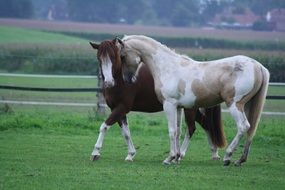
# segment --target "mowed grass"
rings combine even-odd
[[[123,161],[127,153],[127,147],[117,124],[107,132],[101,154],[101,159],[92,163],[89,158],[97,137],[99,127],[105,116],[92,116],[89,109],[84,110],[55,108],[46,112],[46,107],[39,107],[35,109],[28,107],[24,110],[15,108],[12,114],[0,114],[0,189],[282,189],[285,185],[284,177],[285,173],[285,139],[284,118],[276,117],[263,117],[252,146],[248,161],[241,167],[230,166],[222,167],[222,161],[215,161],[211,160],[206,138],[203,131],[199,126],[194,135],[190,145],[190,149],[182,162],[178,165],[164,166],[161,161],[167,156],[169,149],[169,140],[164,113],[151,114],[133,113],[129,116],[130,127],[137,154],[133,163]],[[226,134],[229,142],[233,137],[236,131],[232,120],[224,113],[224,121]],[[238,158],[242,151],[243,140],[233,156],[234,160]],[[219,152],[223,157],[224,149]]]
[[[48,78],[50,77],[45,78],[23,77],[18,77],[0,76],[0,85],[7,85],[28,87],[32,87],[55,88],[96,88],[98,83],[97,79],[93,78]],[[50,101],[71,102],[91,102],[96,103],[96,92],[42,92],[24,91],[20,91],[0,89],[1,99],[11,100],[34,101]]]
[[[51,33],[34,30],[12,27],[0,26],[0,44],[19,43],[40,43],[49,44],[56,43],[61,44],[59,43],[78,44],[84,44],[88,42],[86,40],[74,37],[70,37],[65,35]]]

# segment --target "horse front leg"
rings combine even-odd
[[[99,135],[93,150],[91,154],[91,161],[95,161],[99,159],[100,157],[100,153],[103,143],[103,142],[105,135],[106,132],[114,123],[120,121],[122,117],[126,115],[126,111],[125,111],[124,107],[120,106],[112,110],[112,112],[105,122],[102,123],[99,130]]]
[[[99,135],[93,150],[91,154],[91,161],[95,161],[99,159],[100,157],[100,150],[101,150],[104,138],[106,132],[111,126],[108,125],[104,122],[103,122],[100,127],[99,131]]]
[[[132,140],[130,132],[128,125],[127,117],[125,115],[122,120],[118,122],[121,128],[122,135],[123,135],[127,144],[128,148],[128,154],[126,158],[124,159],[127,161],[133,161],[134,156],[135,158],[136,151],[134,146]]]
[[[176,144],[177,142],[177,106],[172,103],[165,101],[163,104],[163,108],[165,112],[166,116],[168,120],[168,126],[170,142],[170,149],[169,156],[162,162],[167,165],[171,164],[171,162],[177,160],[179,157],[179,153],[180,151],[176,150],[178,149],[176,148],[180,146]]]

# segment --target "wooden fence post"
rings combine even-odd
[[[104,115],[106,111],[106,104],[102,91],[98,91],[96,95],[97,99],[97,114],[102,115]],[[103,83],[101,71],[99,68],[98,71],[99,69],[98,74],[98,82],[97,86],[102,89],[103,87]]]

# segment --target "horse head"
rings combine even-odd
[[[120,54],[122,62],[123,68],[124,77],[124,81],[131,82],[135,82],[137,78],[139,71],[140,68],[143,64],[143,62],[139,52],[134,49],[130,47],[130,45],[119,39],[118,38],[118,42],[116,44],[117,48],[120,50]]]
[[[97,50],[97,58],[99,62],[99,69],[101,70],[102,76],[104,83],[104,87],[109,88],[114,86],[119,83],[123,81],[122,76],[122,64],[120,56],[120,51],[117,44],[119,43],[117,38],[114,38],[116,39],[104,41],[99,44],[93,43],[95,42],[90,42],[90,44],[93,48]]]

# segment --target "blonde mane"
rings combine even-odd
[[[142,35],[128,35],[130,36],[125,35],[122,40],[122,41],[127,42],[129,40],[137,40],[145,42],[156,46],[157,47],[162,48],[164,50],[177,56],[181,56],[181,55],[176,53],[174,49],[171,49],[165,45],[149,37]],[[185,57],[187,57],[186,55]],[[184,55],[183,56],[184,58]]]

